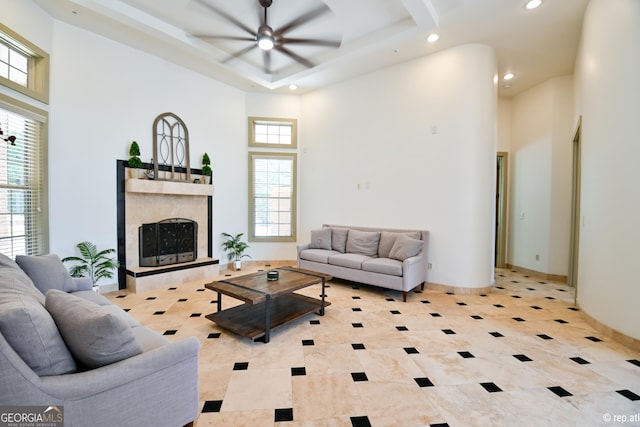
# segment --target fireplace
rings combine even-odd
[[[151,267],[168,265],[195,261],[197,258],[197,249],[198,223],[192,220],[181,218],[172,218],[153,223],[143,224],[138,228],[139,236],[139,265],[142,267]]]

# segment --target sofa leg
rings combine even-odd
[[[425,282],[422,282],[421,287],[422,292],[424,290]]]
[[[403,302],[407,302],[408,293],[407,291],[403,291]]]

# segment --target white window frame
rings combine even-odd
[[[249,117],[249,147],[272,148],[297,149],[297,119],[283,118]]]

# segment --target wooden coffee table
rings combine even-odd
[[[269,342],[271,330],[313,312],[323,316],[325,308],[331,303],[325,301],[325,282],[331,279],[331,275],[290,267],[275,268],[279,273],[279,280],[267,281],[267,271],[263,271],[206,284],[205,288],[218,292],[217,311],[205,317],[226,329],[253,340],[263,338],[265,343]],[[316,284],[322,283],[321,299],[313,298],[295,293],[294,291]],[[241,300],[246,304],[222,310],[222,294]]]

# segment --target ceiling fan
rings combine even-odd
[[[315,67],[314,63],[289,49],[288,45],[307,45],[333,47],[341,46],[341,41],[306,38],[295,38],[286,36],[290,31],[330,11],[329,7],[324,4],[295,18],[281,27],[274,29],[268,24],[267,17],[268,8],[272,5],[273,0],[258,0],[259,5],[264,9],[264,15],[260,17],[261,23],[257,30],[251,28],[224,11],[214,6],[205,0],[195,0],[202,6],[225,19],[249,35],[245,36],[205,35],[193,35],[202,39],[234,40],[251,42],[248,46],[234,53],[222,62],[227,62],[258,48],[263,51],[263,69],[265,73],[271,74],[271,52],[275,50],[291,58],[297,62],[309,68]]]

